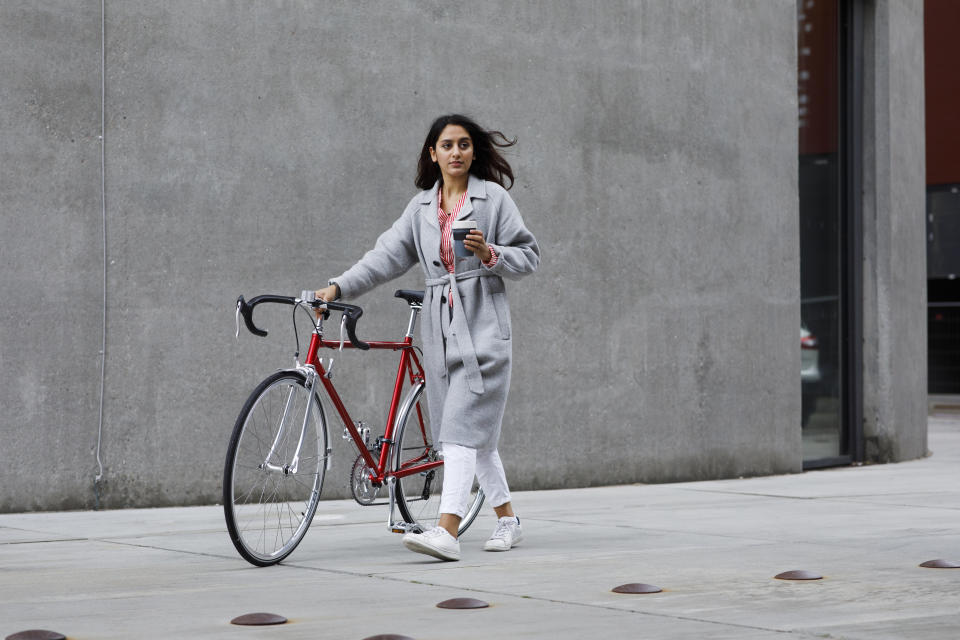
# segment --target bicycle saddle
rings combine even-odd
[[[424,295],[424,291],[406,290],[397,290],[394,295],[398,298],[402,298],[410,304],[422,304]]]

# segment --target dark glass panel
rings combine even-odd
[[[804,461],[835,458],[844,454],[843,421],[842,310],[842,227],[841,186],[839,13],[838,0],[798,0],[799,195],[801,272],[801,358],[802,420]]]

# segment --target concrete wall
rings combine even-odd
[[[0,5],[0,45],[12,63],[0,88],[2,128],[2,233],[0,430],[7,454],[0,470],[0,510],[207,503],[219,500],[223,456],[233,421],[248,391],[266,374],[293,361],[288,310],[262,316],[269,338],[234,337],[233,302],[238,294],[295,293],[349,267],[411,197],[416,155],[430,119],[441,112],[464,111],[520,140],[510,158],[519,179],[512,193],[545,252],[541,272],[512,286],[516,365],[500,451],[515,489],[713,478],[800,470],[799,322],[795,0],[720,3],[705,0],[536,3],[352,2],[106,2],[106,87],[107,347],[102,450],[103,480],[96,489],[102,273],[99,156],[100,2],[50,1]],[[389,358],[351,353],[338,362],[337,383],[375,432],[383,428],[385,388]],[[362,336],[399,335],[407,315],[389,286],[363,297]],[[351,456],[341,446],[328,495],[344,495]],[[395,285],[416,288],[421,278],[411,272]]]
[[[923,67],[923,1],[878,0],[868,4],[865,23],[864,132],[864,300],[864,434],[867,460],[888,462],[919,457],[927,454],[927,352],[925,198],[926,188]]]
[[[4,68],[0,91],[0,269],[0,429],[3,462],[0,466],[0,510],[74,507],[92,504],[93,456],[97,430],[102,306],[101,190],[99,141],[100,125],[100,13],[98,2],[24,2],[0,4],[0,43]]]

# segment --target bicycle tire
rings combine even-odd
[[[398,418],[395,440],[394,472],[405,466],[436,458],[437,453],[431,434],[426,405],[423,395],[425,384],[421,382],[412,388],[404,402]],[[395,492],[397,505],[405,522],[425,530],[437,526],[443,478],[443,465],[428,472],[397,478]],[[475,480],[467,510],[459,525],[458,535],[462,535],[476,519],[484,500],[484,494]]]
[[[305,376],[297,370],[276,372],[261,382],[249,396],[236,421],[227,451],[223,479],[223,503],[226,522],[231,540],[241,556],[253,565],[266,566],[276,564],[293,552],[308,530],[316,511],[327,466],[328,436],[324,411],[317,394],[307,389]],[[290,466],[299,441],[308,402],[312,402],[310,419],[304,432],[298,468],[294,471]]]

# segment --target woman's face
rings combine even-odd
[[[474,153],[473,142],[465,128],[459,125],[447,125],[443,130],[438,138],[434,147],[429,147],[432,160],[437,163],[446,182],[463,178],[467,176],[473,160]]]

